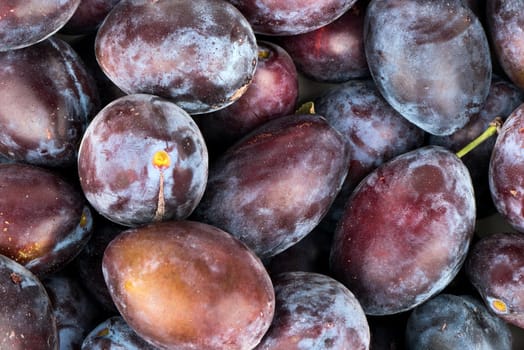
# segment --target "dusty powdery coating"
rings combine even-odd
[[[349,154],[344,138],[321,116],[298,114],[278,118],[268,122],[244,137],[222,154],[211,169],[205,194],[195,212],[198,219],[224,229],[245,243],[262,258],[268,258],[283,251],[297,242],[310,232],[320,221],[339,192],[348,170]]]
[[[96,57],[102,69],[117,86],[127,93],[147,93],[161,96],[170,99],[191,114],[209,112],[225,107],[239,98],[245,91],[253,77],[257,61],[257,50],[256,39],[248,22],[235,7],[223,0],[162,0],[156,1],[133,0],[123,1],[116,5],[106,18],[98,31],[95,44]]]
[[[334,236],[330,260],[332,270],[337,279],[344,283],[358,298],[367,314],[374,315],[393,314],[411,309],[439,292],[448,285],[460,269],[465,258],[475,226],[475,204],[471,178],[465,165],[450,151],[438,146],[428,146],[401,155],[379,167],[371,173],[357,186],[349,200]]]
[[[276,275],[273,280],[276,302],[275,315],[271,326],[260,343],[255,349],[260,350],[285,349],[290,350],[325,349],[343,349],[362,350],[369,349],[370,341],[370,329],[365,315],[357,299],[344,285],[330,277],[321,274],[306,272],[287,272]]]
[[[519,231],[524,231],[524,139],[524,104],[522,104],[512,112],[503,125],[498,136],[493,149],[489,166],[489,184],[492,197],[498,211],[507,221],[512,227]]]
[[[203,137],[195,123],[186,112],[173,103],[152,95],[139,94],[125,96],[110,103],[94,118],[85,133],[79,150],[78,169],[81,186],[88,200],[98,212],[110,220],[123,225],[132,226],[143,224],[156,220],[183,219],[193,211],[203,194],[207,180],[208,166],[208,157],[207,150]]]
[[[268,329],[274,316],[275,300],[272,282],[263,264],[250,249],[229,234],[215,227],[194,221],[170,221],[156,223],[125,231],[115,238],[105,250],[102,267],[104,277],[116,306],[127,323],[143,338],[162,349],[192,350],[197,349],[223,349],[238,350],[253,349]]]
[[[514,232],[510,233],[496,233],[482,238],[473,245],[466,261],[466,270],[468,278],[479,293],[490,311],[507,322],[522,328],[524,327],[524,292],[522,288],[522,281],[524,277],[524,236],[520,233]]]
[[[234,5],[245,15],[257,33],[269,35],[293,35],[311,31],[320,27],[333,21],[349,10],[356,0],[322,0],[318,1],[304,0],[288,0],[284,1],[266,0],[228,0]]]
[[[487,7],[486,14],[488,33],[492,40],[494,53],[498,59],[500,64],[504,71],[513,82],[522,89],[524,89],[524,0],[515,0],[511,1],[505,0],[489,0],[485,3]]]
[[[89,120],[99,111],[99,97],[95,82],[78,56],[67,43],[54,37],[26,48],[0,53],[0,153],[10,159],[44,166],[70,166],[76,164],[77,148]]]
[[[2,0],[0,3],[0,51],[6,51],[26,47],[32,45],[49,37],[59,30],[69,20],[80,4],[81,0]]]
[[[448,135],[465,125],[473,114],[478,113],[488,94],[491,77],[491,60],[488,42],[481,23],[471,10],[459,1],[403,0],[373,1],[368,5],[366,14],[364,32],[366,56],[371,73],[381,93],[390,104],[406,118],[428,132],[437,135]]]

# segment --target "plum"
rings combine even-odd
[[[325,118],[317,114],[295,114],[274,119],[255,129],[224,152],[210,168],[209,179],[204,196],[195,211],[195,220],[202,221],[221,228],[238,238],[256,252],[259,257],[266,259],[287,249],[310,233],[326,213],[339,191],[348,171],[349,157],[349,150],[341,134],[328,124]]]
[[[105,250],[102,268],[110,293],[123,318],[136,333],[150,343],[164,349],[251,349],[258,343],[269,327],[274,314],[275,300],[272,282],[262,263],[252,251],[228,233],[210,225],[193,221],[166,221],[126,230],[113,239]]]
[[[330,258],[333,275],[354,293],[368,315],[388,315],[410,310],[443,290],[453,279],[461,268],[466,257],[475,228],[476,214],[472,182],[467,168],[453,152],[438,146],[426,146],[400,155],[381,165],[361,181],[348,200],[344,212],[335,232]]]

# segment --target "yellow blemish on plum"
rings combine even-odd
[[[500,314],[504,314],[508,313],[508,309],[507,304],[503,301],[497,298],[494,298],[488,297],[489,304],[493,311]]]
[[[109,333],[109,329],[107,328],[105,328],[103,329],[97,333],[97,337],[104,337],[108,335]]]
[[[21,249],[17,252],[17,255],[16,260],[19,262],[24,263],[33,259],[39,256],[40,254],[41,247],[39,243],[35,243],[33,244],[25,247]]]
[[[152,161],[154,166],[160,169],[164,169],[168,168],[171,164],[171,160],[169,155],[166,151],[162,150],[156,152],[153,156],[153,160]]]

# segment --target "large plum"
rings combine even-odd
[[[378,167],[359,184],[349,199],[342,217],[336,230],[331,253],[331,265],[334,276],[347,285],[360,301],[366,313],[372,315],[387,315],[409,310],[441,291],[450,283],[460,269],[466,257],[475,226],[476,213],[472,182],[467,168],[455,154],[439,146],[426,146],[401,155]]]
[[[210,170],[209,179],[205,193],[195,212],[198,219],[224,229],[245,243],[262,258],[268,258],[290,247],[312,231],[326,213],[340,189],[348,171],[349,153],[346,143],[341,134],[328,124],[326,119],[316,114],[296,114],[275,119],[264,124],[240,140],[219,157]]]
[[[158,95],[172,100],[189,113],[194,114],[214,111],[233,103],[243,94],[251,82],[256,68],[258,51],[255,36],[248,22],[236,8],[224,0],[131,0],[119,2],[110,12],[98,30],[95,45],[96,56],[102,69],[114,83],[126,93],[144,93]]]
[[[269,327],[274,314],[275,298],[272,283],[262,263],[251,250],[228,233],[209,225],[192,221],[169,221],[149,225],[124,231],[111,242],[105,250],[102,267],[105,279],[116,306],[127,323],[143,338],[159,348],[183,350],[188,349],[252,349],[260,340]]]
[[[77,54],[65,41],[54,37],[26,48],[4,52],[0,52],[0,154],[13,160],[47,166],[73,166],[76,162],[77,148],[88,123],[99,110],[99,96],[94,80]]]
[[[159,220],[182,219],[188,216],[196,206],[201,198],[205,189],[208,172],[208,158],[207,149],[202,134],[193,120],[185,111],[172,102],[152,95],[137,94],[122,97],[107,105],[91,122],[85,133],[80,146],[78,160],[78,171],[81,185],[87,199],[98,212],[110,220],[122,225],[133,226]]]
[[[488,95],[492,68],[488,41],[482,25],[474,13],[463,1],[399,0],[384,1],[372,0],[368,6],[366,13],[364,32],[365,51],[371,74],[384,97],[396,110],[406,118],[431,134],[442,135],[451,134],[466,124],[474,113],[478,113]]]

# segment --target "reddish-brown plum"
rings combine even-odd
[[[524,33],[522,29],[524,28],[524,1],[520,0],[513,1],[501,0],[486,0],[486,6],[487,32],[491,39],[493,52],[503,70],[512,82],[522,89],[524,89]]]
[[[65,274],[59,273],[48,277],[42,280],[44,286],[50,299],[55,317],[58,333],[60,350],[79,350],[84,339],[96,324],[98,319],[102,314],[97,303],[90,297],[77,280]]]
[[[369,71],[364,51],[363,28],[365,12],[367,1],[361,0],[356,3],[338,19],[313,31],[301,34],[289,36],[282,36],[276,39],[277,43],[281,45],[292,57],[299,71],[307,77],[316,81],[334,83],[340,83],[351,79],[369,77]]]
[[[56,323],[53,313],[53,307],[45,288],[37,277],[21,265],[3,255],[0,255],[0,298],[0,349],[19,350],[35,349],[42,350],[58,350],[59,341]]]
[[[368,315],[386,315],[410,310],[444,289],[459,271],[466,256],[475,227],[475,204],[472,183],[467,168],[455,154],[439,146],[427,146],[403,154],[383,164],[368,175],[357,187],[349,199],[342,217],[335,232],[330,259],[333,275],[347,286],[357,297]]]
[[[64,180],[56,173],[36,166],[16,163],[0,164],[0,253],[12,258],[29,269],[40,277],[61,269],[77,255],[86,244],[91,234],[92,222],[91,212],[80,190],[74,187]]]
[[[488,41],[482,25],[471,9],[461,1],[397,0],[386,1],[372,0],[367,7],[364,30],[365,50],[370,72],[384,98],[403,116],[429,133],[439,135],[449,135],[465,125],[473,115],[479,112],[488,94],[492,68]]]
[[[67,23],[62,27],[61,32],[68,34],[81,34],[95,32],[101,24],[110,11],[121,0],[82,0],[74,13]]]
[[[293,113],[296,109],[299,92],[297,71],[292,59],[286,51],[278,45],[265,41],[258,41],[259,56],[257,68],[252,82],[246,92],[235,102],[227,107],[211,113],[194,116],[206,140],[210,153],[219,154],[243,136],[268,120]]]
[[[375,168],[394,157],[423,145],[425,132],[405,119],[385,101],[372,80],[353,80],[331,88],[315,99],[315,107],[318,113],[326,117],[329,123],[343,135],[348,146],[350,154],[350,163],[347,177],[341,190],[324,221],[328,226],[334,226],[341,216],[348,197],[360,181]]]
[[[524,130],[524,104],[522,104],[512,112],[503,125],[496,140],[489,163],[489,185],[493,201],[498,211],[508,223],[515,229],[519,231],[524,231],[524,152],[522,152],[524,145],[524,138],[522,137]]]
[[[357,299],[344,285],[332,278],[321,274],[306,272],[288,272],[276,275],[273,279],[275,294],[275,315],[271,326],[260,343],[255,349],[262,350],[284,349],[288,350],[311,349],[340,349],[369,350],[370,338],[369,326],[365,315]]]
[[[461,349],[512,350],[512,337],[510,329],[505,322],[488,311],[481,301],[472,296],[465,295],[439,294],[413,310],[408,319],[406,330],[406,350],[444,350]]]
[[[76,10],[82,0],[3,0],[0,3],[0,51],[7,51],[24,47],[30,46],[51,36],[64,26]]]
[[[429,135],[428,140],[429,144],[439,145],[447,148],[454,152],[458,152],[469,143],[484,132],[498,116],[504,120],[524,101],[524,93],[510,82],[494,76],[490,88],[490,92],[482,109],[478,115],[473,116],[469,122],[462,128],[450,135],[444,136]],[[483,218],[496,212],[491,196],[488,177],[490,156],[495,143],[496,138],[492,137],[484,142],[466,155],[462,159],[465,164],[468,168],[472,177],[474,188],[477,211],[477,218]]]
[[[109,244],[104,253],[103,264],[104,277],[116,306],[130,327],[150,343],[163,349],[252,349],[260,340],[269,327],[274,313],[275,301],[272,283],[262,263],[252,251],[228,233],[210,225],[192,221],[169,221],[140,227],[124,231]]]
[[[248,20],[256,33],[270,35],[292,35],[312,31],[335,20],[352,7],[356,0],[322,0],[318,1],[302,0],[289,0],[285,1],[263,0],[227,0],[239,9]]]
[[[496,233],[483,237],[473,245],[466,261],[466,271],[469,279],[480,295],[490,311],[507,322],[524,329],[524,292],[522,288],[522,282],[524,278],[524,237],[521,233]]]
[[[296,243],[313,230],[326,213],[339,191],[348,171],[349,154],[345,140],[322,116],[314,114],[295,114],[274,119],[262,125],[236,143],[222,154],[211,167],[206,191],[195,212],[197,219],[219,227],[230,233],[245,243],[263,259],[276,255]]]
[[[18,161],[47,166],[73,166],[76,162],[77,148],[83,133],[90,119],[99,111],[99,96],[93,79],[76,53],[67,43],[54,37],[24,49],[0,52],[0,153],[6,157]]]
[[[117,223],[128,226],[134,226],[160,220],[183,219],[191,213],[201,199],[206,185],[208,170],[208,160],[207,149],[202,135],[193,119],[182,109],[172,102],[152,95],[137,94],[125,96],[114,101],[102,109],[90,124],[85,133],[80,146],[78,160],[78,170],[81,186],[88,201],[100,214]]]
[[[102,69],[114,83],[126,93],[144,93],[162,96],[173,101],[190,114],[196,114],[214,111],[233,103],[244,93],[251,82],[256,68],[258,51],[254,33],[248,22],[236,8],[224,0],[131,0],[119,2],[111,11],[98,30],[95,45],[96,56]]]
[[[121,316],[113,316],[102,322],[98,325],[87,335],[82,344],[81,350],[158,350],[158,348],[148,343],[143,339],[137,335]]]

